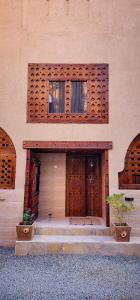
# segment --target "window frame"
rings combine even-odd
[[[28,80],[27,121],[29,123],[108,123],[108,64],[37,64],[33,63],[28,65]],[[65,113],[49,113],[49,81],[65,81]],[[71,81],[80,81],[87,82],[87,112],[79,113],[71,113]]]
[[[57,80],[57,81],[51,81],[49,80],[49,91],[48,92],[49,92],[48,111],[49,114],[58,114],[59,113],[59,114],[62,114],[65,113],[65,81],[61,81],[60,80],[59,81]],[[64,98],[60,99],[60,96],[58,97],[58,99],[57,98],[56,95],[55,95],[55,98],[54,98],[54,104],[53,101],[50,101],[50,97],[51,97],[51,100],[52,100],[53,97],[53,95],[52,95],[52,90],[53,90],[53,93],[55,91],[55,94],[56,94],[56,91],[57,89],[55,88],[55,90],[53,89],[53,86],[55,82],[55,85],[56,85],[56,82],[58,84],[59,83],[59,89],[58,90],[59,90],[59,94],[60,94],[60,86],[62,87],[63,84],[62,83],[64,83],[63,89],[64,88],[64,91],[63,92],[64,95],[63,94]],[[58,110],[60,110],[61,105],[62,105],[62,107],[63,107],[64,111],[62,112],[59,111],[59,112],[54,112],[49,110],[51,110],[51,107],[50,104],[52,103],[53,104],[52,107],[55,110],[56,108],[55,107],[56,107],[56,105],[58,105]],[[58,100],[58,104],[56,102],[57,102],[57,100]],[[64,100],[64,102],[62,100]],[[61,83],[61,84],[60,83]],[[50,90],[51,90],[51,91]],[[62,104],[63,104],[63,105]]]

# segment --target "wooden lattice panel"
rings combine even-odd
[[[14,157],[9,154],[10,155],[1,155],[0,158],[0,188],[14,188],[15,174],[15,157]]]
[[[63,65],[39,64],[29,64],[28,73],[28,94],[27,117],[27,122],[49,122],[54,123],[59,122],[68,123],[66,122],[83,123],[108,123],[108,64],[81,64],[79,65],[75,64],[69,65],[61,64]],[[61,114],[49,113],[49,81],[65,81],[65,113]],[[78,113],[71,113],[71,81],[87,81],[87,112],[82,114]]]
[[[0,189],[7,189],[14,188],[15,186],[15,177],[16,159],[16,155],[14,146],[11,140],[4,130],[1,127],[0,129]]]
[[[132,142],[129,147],[126,154],[125,161],[125,166],[123,171],[119,173],[119,186],[120,188],[131,189],[140,189],[140,133]]]
[[[15,153],[15,149],[13,144],[11,140],[4,130],[1,128],[0,129],[0,154],[3,153],[7,152],[14,153]]]

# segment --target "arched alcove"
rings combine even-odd
[[[0,129],[0,189],[14,189],[15,187],[15,178],[16,160],[16,153],[15,148],[12,141],[6,132],[1,128]]]
[[[122,189],[140,189],[140,132],[133,140],[129,146],[125,158],[124,170],[118,173],[119,181],[119,188]]]

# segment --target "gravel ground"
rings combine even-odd
[[[111,257],[95,256],[63,255],[34,256],[15,257],[13,249],[0,248],[0,300],[22,300],[20,299],[33,300],[89,300],[93,299],[98,300],[140,300],[140,259],[133,257],[125,257],[121,256]]]

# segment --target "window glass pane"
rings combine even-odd
[[[49,81],[49,113],[64,113],[65,111],[65,82],[63,81]]]
[[[87,112],[87,82],[83,81],[72,81],[71,84],[71,112],[74,113],[82,113]]]

